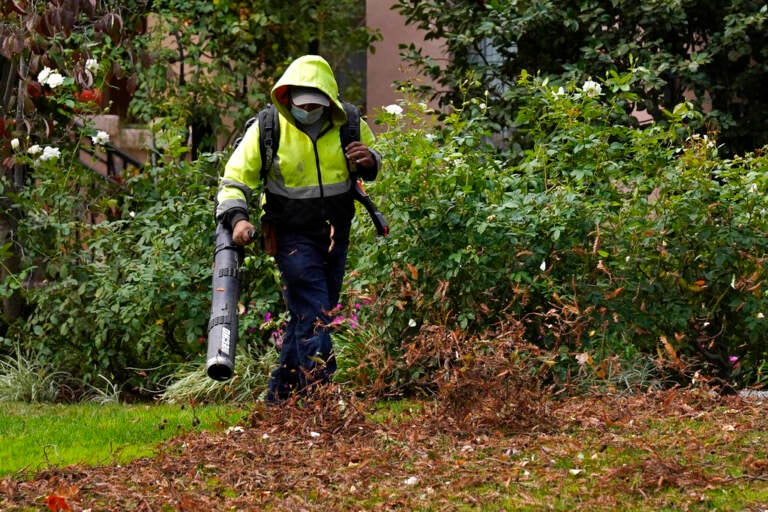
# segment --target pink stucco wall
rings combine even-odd
[[[408,43],[413,42],[422,47],[427,54],[437,58],[445,54],[437,41],[424,41],[422,32],[411,26],[406,26],[404,18],[390,7],[395,3],[390,0],[366,0],[366,7],[367,25],[371,28],[380,30],[383,39],[375,44],[376,52],[368,55],[367,66],[367,98],[368,114],[371,115],[375,109],[394,103],[400,98],[393,84],[394,81],[409,78],[418,77],[418,73],[412,69],[408,69],[401,61],[398,47],[399,43]]]

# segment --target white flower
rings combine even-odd
[[[40,72],[37,78],[39,83],[40,82],[44,86],[47,82],[48,78],[51,74],[52,72],[51,68],[50,68],[46,66]]]
[[[42,152],[43,151],[42,149],[39,145],[35,144],[28,148],[27,153],[34,157],[36,155]]]
[[[582,90],[586,96],[591,97],[596,97],[600,95],[602,91],[602,89],[600,84],[591,80],[588,80],[583,83]]]
[[[129,215],[131,218],[135,218],[135,214],[136,215],[134,211],[130,211],[129,214]]]
[[[547,260],[542,260],[542,261],[539,268],[540,268],[541,271],[546,271],[547,266],[546,261]]]
[[[384,110],[388,113],[397,116],[401,116],[403,113],[403,108],[398,105],[394,104],[390,104],[390,105],[384,107]]]
[[[39,73],[37,78],[41,85],[47,85],[52,89],[57,87],[62,84],[64,80],[63,76],[59,73],[46,66],[43,70]]]
[[[408,323],[409,327],[413,328],[417,326],[417,322],[412,318],[410,318]]]
[[[20,146],[20,142],[18,138],[13,138],[11,141],[11,146],[13,150],[18,150]]]
[[[60,150],[54,147],[46,146],[43,151],[41,155],[38,160],[45,161],[53,159],[58,159],[61,155]]]
[[[52,72],[48,78],[46,84],[52,89],[53,89],[63,84],[64,80],[63,76],[57,72]]]
[[[756,194],[758,191],[758,186],[756,183],[752,183],[749,187],[748,189],[750,193]]]
[[[86,60],[86,62],[85,66],[87,70],[93,73],[97,71],[98,69],[98,61],[95,59],[91,58]]]
[[[110,137],[108,133],[102,130],[99,130],[96,135],[91,137],[94,145],[102,145],[107,143],[110,141]]]
[[[565,94],[564,88],[561,86],[555,91],[553,91],[553,96],[557,97],[562,96]]]

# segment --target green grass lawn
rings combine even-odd
[[[60,466],[77,463],[94,465],[123,463],[138,457],[153,455],[158,443],[184,432],[204,430],[220,430],[238,422],[247,413],[233,405],[184,406],[165,404],[103,404],[89,403],[61,405],[2,402],[0,409],[0,478],[20,471],[32,473],[49,466]]]

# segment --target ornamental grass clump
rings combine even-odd
[[[68,377],[66,373],[52,371],[29,354],[23,353],[20,347],[16,345],[14,354],[5,356],[0,361],[0,402],[55,402]]]
[[[249,345],[239,346],[235,363],[235,370],[234,377],[226,382],[215,381],[207,375],[204,364],[198,361],[180,366],[176,373],[168,378],[169,383],[161,396],[161,400],[170,403],[182,404],[191,402],[198,403],[220,402],[225,401],[240,403],[245,403],[257,400],[264,391],[268,383],[270,369],[277,363],[277,352],[270,348],[266,349]]]

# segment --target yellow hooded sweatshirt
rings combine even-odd
[[[320,233],[329,224],[333,224],[338,233],[347,231],[355,212],[347,163],[340,139],[340,128],[346,120],[346,114],[338,97],[338,86],[329,64],[320,56],[308,55],[297,59],[288,67],[271,91],[271,98],[279,113],[279,146],[266,180],[266,198],[264,220],[278,227],[309,233]],[[259,190],[261,183],[261,160],[258,123],[253,123],[227,162],[217,196],[217,217],[232,225],[242,218],[248,218],[248,202],[254,189]],[[294,86],[317,88],[329,98],[330,107],[315,138],[298,126],[290,112],[290,88]],[[370,148],[374,141],[374,135],[365,121],[360,119],[360,139]],[[377,174],[381,159],[377,152],[372,151],[376,165],[374,169],[368,169],[364,178],[373,179]]]

